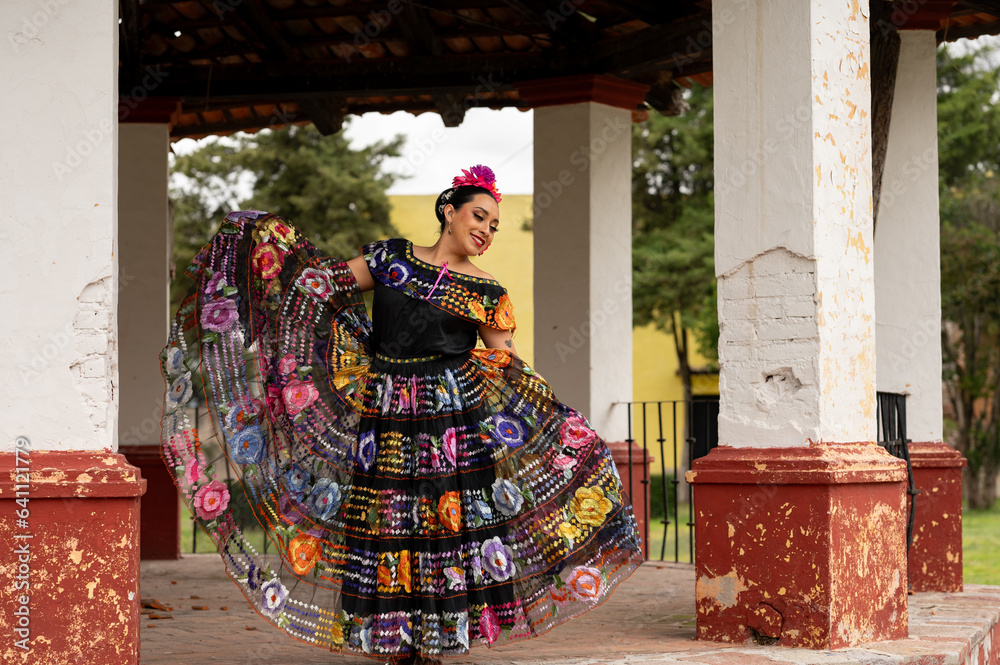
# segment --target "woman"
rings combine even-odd
[[[259,612],[290,635],[323,648],[402,662],[435,662],[440,656],[465,654],[474,642],[492,645],[537,635],[601,602],[642,560],[635,520],[607,447],[578,412],[558,402],[544,380],[518,358],[513,342],[514,316],[506,290],[469,260],[489,248],[498,233],[500,196],[490,169],[476,165],[439,196],[435,209],[442,235],[432,247],[418,247],[401,238],[366,244],[361,256],[347,262],[325,257],[282,218],[254,211],[232,213],[187,270],[198,285],[179,310],[161,360],[167,388],[163,424],[163,454],[186,501],[223,556],[227,570]],[[256,516],[280,556],[264,557],[247,542],[229,510],[230,492],[206,457],[186,407],[199,376],[219,442]],[[368,317],[360,292],[374,289],[372,318]]]

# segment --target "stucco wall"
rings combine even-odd
[[[6,158],[0,164],[0,263],[5,268],[0,286],[0,378],[0,450],[10,450],[16,436],[28,436],[35,449],[113,449],[116,445],[117,385],[117,337],[115,320],[117,281],[116,231],[117,175],[117,1],[39,3],[35,0],[6,0],[3,4],[4,30],[0,59],[0,79],[5,83],[7,103],[0,106],[0,150]]]

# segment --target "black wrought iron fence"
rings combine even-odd
[[[640,522],[649,526],[643,535],[648,559],[693,562],[693,506],[691,488],[682,477],[693,460],[705,455],[717,445],[718,396],[706,396],[687,401],[677,400],[626,402],[628,417],[628,463],[622,466],[622,480],[631,491],[634,509]],[[221,447],[222,443],[210,435],[202,443],[208,462],[224,472],[236,523],[248,535],[256,531],[261,532],[260,545],[265,555],[272,544],[263,533],[246,500],[238,479],[234,478]],[[210,417],[198,404],[193,413],[200,432],[207,433],[214,432]],[[190,551],[195,553],[202,535],[193,515],[191,519]],[[640,460],[652,459],[650,464],[636,463],[637,449],[641,451]]]
[[[912,543],[916,506],[916,497],[919,493],[915,486],[908,446],[910,442],[906,435],[906,394],[878,392],[876,417],[877,423],[877,441],[892,455],[906,461],[907,471],[907,493],[909,501],[907,520],[907,549]]]
[[[644,538],[647,559],[670,560],[677,562],[694,560],[694,513],[691,487],[684,479],[684,472],[690,468],[693,460],[705,455],[718,444],[718,428],[719,396],[697,396],[690,401],[674,400],[627,402],[628,434],[628,463],[621,470],[626,487],[632,489],[633,508],[641,524],[646,526]],[[634,464],[636,453],[633,448],[641,450],[640,460],[652,459],[650,464]]]
[[[239,479],[233,477],[231,470],[221,446],[225,443],[217,439],[210,416],[203,408],[201,404],[195,404],[194,417],[200,433],[214,433],[202,440],[202,448],[206,456],[207,464],[217,470],[224,469],[225,473],[224,481],[229,490],[230,498],[229,505],[233,512],[234,521],[247,536],[251,538],[251,542],[260,546],[263,553],[267,554],[272,544],[261,528],[247,499]],[[196,553],[201,530],[192,514],[191,519],[191,552]],[[254,532],[260,535],[259,539],[252,539]],[[214,545],[210,545],[209,550],[215,551]]]

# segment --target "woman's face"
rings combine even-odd
[[[446,219],[451,223],[451,241],[457,245],[456,249],[467,255],[479,255],[489,247],[493,240],[499,224],[499,209],[496,200],[488,194],[478,194],[459,209],[455,209],[449,204],[445,210]]]

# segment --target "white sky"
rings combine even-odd
[[[399,179],[388,194],[437,194],[451,186],[451,179],[475,164],[488,165],[496,174],[500,194],[531,194],[533,186],[533,113],[510,108],[496,110],[469,109],[460,127],[445,128],[439,114],[430,112],[415,116],[401,111],[387,115],[372,113],[350,117],[344,131],[355,150],[381,140],[390,140],[396,133],[408,137],[399,157],[384,162],[384,171],[409,176]]]
[[[445,128],[439,113],[427,112],[417,116],[401,111],[390,114],[370,113],[348,117],[343,132],[353,148],[359,149],[381,140],[387,142],[399,133],[407,137],[398,157],[385,160],[382,171],[401,175],[388,194],[437,194],[451,186],[451,179],[477,163],[489,166],[496,175],[500,194],[531,194],[533,186],[533,113],[510,108],[495,110],[474,108],[468,111],[461,125],[455,128]],[[196,149],[202,142],[183,138],[172,145],[175,152],[185,154]]]

